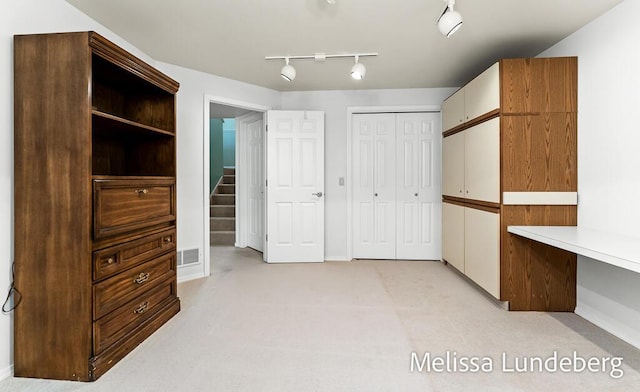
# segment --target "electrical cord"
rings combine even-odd
[[[22,295],[19,290],[15,286],[15,260],[12,265],[12,277],[7,296],[2,306],[2,313],[9,313],[15,309],[20,303],[22,299]],[[10,305],[10,301],[13,294],[14,301],[12,306]]]

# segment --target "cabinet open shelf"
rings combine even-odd
[[[170,136],[174,136],[174,132],[166,131],[166,130],[150,126],[123,118],[118,116],[93,109],[92,113],[93,129],[101,131],[127,132],[136,133],[144,133],[148,132],[166,135]]]

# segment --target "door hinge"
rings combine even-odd
[[[268,125],[265,126],[265,131],[268,132]]]
[[[268,234],[266,234],[265,241],[268,242]]]
[[[265,187],[269,186],[268,185],[268,180],[265,180]]]

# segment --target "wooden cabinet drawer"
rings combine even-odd
[[[176,216],[175,211],[175,180],[171,178],[135,178],[131,179],[93,179],[94,237],[97,239],[175,220]]]
[[[148,236],[134,241],[93,252],[93,280],[99,280],[129,268],[144,261],[149,260],[161,254],[176,249],[176,231],[172,229]]]
[[[93,285],[94,307],[94,320],[96,320],[142,294],[153,287],[159,282],[167,278],[175,275],[176,255],[174,251],[157,258],[107,279]]]
[[[99,353],[107,347],[120,339],[158,311],[166,301],[175,298],[176,290],[175,281],[170,279],[144,294],[132,300],[94,323],[94,353]]]

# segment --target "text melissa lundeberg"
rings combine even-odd
[[[454,351],[447,351],[442,355],[433,355],[427,351],[421,355],[415,352],[411,353],[410,362],[410,372],[447,373],[488,373],[498,370],[504,373],[577,373],[587,372],[608,374],[610,378],[617,379],[623,377],[624,373],[622,367],[623,357],[582,357],[575,350],[569,355],[561,355],[555,350],[550,356],[510,356],[504,351],[500,357],[500,366],[496,368],[493,357],[483,356],[467,356],[461,355]]]

